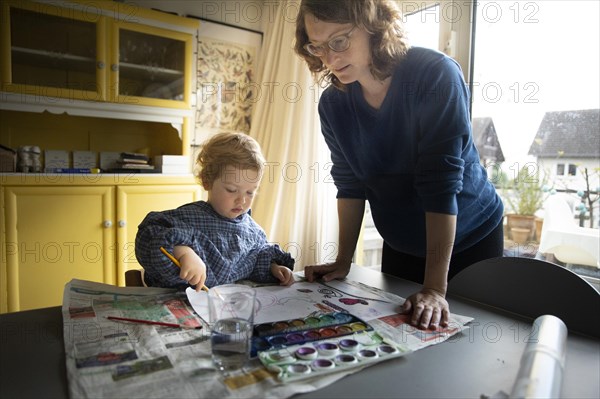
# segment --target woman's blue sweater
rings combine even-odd
[[[325,90],[319,102],[319,110],[323,135],[330,149],[333,164],[331,173],[338,190],[337,198],[368,199],[377,229],[386,242],[398,251],[422,257],[426,255],[425,212],[457,215],[457,228],[453,253],[461,252],[475,244],[493,230],[502,221],[503,205],[494,187],[488,180],[486,170],[480,163],[479,155],[473,141],[469,111],[469,94],[459,66],[454,60],[438,52],[421,48],[411,48],[394,72],[389,90],[380,108],[376,110],[366,103],[358,81],[348,85],[345,92],[331,86]]]

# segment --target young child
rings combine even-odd
[[[211,287],[247,278],[256,282],[278,282],[282,285],[290,285],[294,281],[292,271],[294,259],[277,245],[269,244],[264,231],[250,216],[250,209],[261,180],[265,161],[257,142],[249,136],[239,133],[219,133],[205,142],[197,159],[199,170],[197,177],[208,194],[208,200],[190,203],[173,210],[149,213],[139,226],[135,245],[136,257],[145,270],[144,280],[148,286],[185,288],[193,285],[198,292],[203,285]],[[181,268],[177,268],[159,248],[163,247],[179,261]]]

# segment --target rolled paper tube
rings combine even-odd
[[[510,397],[515,398],[541,398],[560,397],[564,365],[567,333],[566,325],[557,317],[550,315],[543,315],[534,320],[532,334],[521,357],[520,366]]]

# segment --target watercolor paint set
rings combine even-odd
[[[336,312],[317,315],[313,315],[303,318],[259,324],[254,327],[251,354],[254,358],[258,352],[274,349],[279,349],[294,345],[298,345],[316,341],[344,336],[364,331],[372,331],[373,329],[369,324],[358,318],[348,313],[340,312]]]
[[[364,330],[342,337],[325,339],[259,352],[258,357],[262,364],[270,371],[276,375],[278,380],[285,382],[291,382],[335,372],[345,371],[393,358],[403,356],[411,351],[407,348],[386,340],[375,331],[368,331]]]

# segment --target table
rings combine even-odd
[[[474,318],[471,328],[441,344],[428,347],[408,355],[371,366],[322,389],[293,397],[298,399],[319,398],[391,398],[408,397],[445,398],[449,397],[476,398],[483,394],[490,396],[500,391],[510,392],[519,367],[520,359],[530,332],[531,320],[495,309],[486,305],[448,295],[451,311]],[[62,330],[62,316],[60,307],[48,308],[0,315],[0,397],[38,397],[69,398]],[[568,338],[566,364],[563,380],[563,397],[584,398],[600,398],[600,340],[570,333]],[[418,289],[419,285],[364,268],[354,266],[348,278],[406,297]]]

